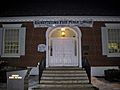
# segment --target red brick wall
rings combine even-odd
[[[92,66],[101,66],[108,65],[106,66],[113,65],[120,65],[120,58],[112,58],[105,56],[102,55],[102,49],[101,34],[101,27],[106,25],[102,22],[94,22],[93,27],[91,28],[81,28],[82,34],[82,52],[83,56],[86,56],[87,57],[89,61]]]
[[[22,24],[24,25],[22,26],[26,27],[26,40],[25,44],[26,42],[25,51],[25,56],[21,56],[20,58],[0,58],[2,60],[6,60],[8,61],[8,65],[13,66],[24,66],[22,67],[29,66],[36,66],[39,61],[43,59],[45,59],[45,53],[43,53],[37,52],[37,48],[38,44],[43,43],[45,44],[46,43],[46,39],[45,34],[47,29],[45,28],[34,28],[33,24],[31,22],[27,22]]]
[[[91,65],[94,66],[115,65],[120,65],[120,58],[107,58],[107,56],[103,56],[102,53],[101,35],[101,26],[104,26],[104,23],[102,22],[94,22],[93,27],[80,27],[80,29],[82,33],[82,58],[83,56],[87,56],[87,57]],[[27,28],[26,33],[26,45],[25,56],[21,56],[20,58],[0,58],[0,60],[7,60],[9,65],[14,66],[36,66],[38,62],[39,61],[43,59],[45,60],[45,57],[46,53],[43,53],[37,52],[37,48],[38,44],[44,43],[45,45],[46,41],[46,36],[45,36],[47,28],[34,28],[33,23],[31,22],[25,22],[27,23],[23,23],[23,26]]]

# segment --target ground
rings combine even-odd
[[[99,90],[120,90],[120,82],[111,82],[107,81],[103,78],[99,78],[94,77],[90,78],[93,80],[91,80],[93,85],[99,88]]]

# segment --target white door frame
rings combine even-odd
[[[78,46],[78,63],[79,61],[78,66],[81,67],[82,67],[82,58],[81,54],[82,56],[81,51],[81,36],[82,38],[81,30],[76,26],[57,26],[55,27],[49,27],[46,32],[46,67],[49,67],[49,40],[52,33],[52,31],[53,33],[55,29],[56,31],[56,28],[66,27],[71,28],[72,31],[76,33],[78,40],[78,44],[77,42]]]

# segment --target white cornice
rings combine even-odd
[[[33,22],[35,20],[47,20],[45,21],[50,20],[48,21],[53,20],[70,20],[68,19],[75,20],[79,20],[77,19],[81,20],[88,19],[92,19],[94,21],[111,21],[120,22],[120,16],[23,16],[21,17],[0,17],[0,22],[28,22],[26,21],[31,22]]]

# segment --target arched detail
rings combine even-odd
[[[78,55],[79,53],[78,58],[78,63],[79,67],[82,67],[82,58],[81,54],[82,56],[81,51],[81,36],[82,38],[81,30],[76,26],[58,26],[54,27],[49,27],[46,32],[46,67],[49,67],[49,40],[52,33],[57,29],[64,27],[66,27],[73,31],[76,35],[78,41],[77,46],[78,44],[78,49],[77,47],[78,51]]]
[[[65,28],[68,29],[68,30],[73,32],[74,34],[75,32],[76,37],[78,37],[78,33],[72,28],[64,26],[60,26],[62,27],[57,27],[51,30],[50,34],[49,32],[49,37],[51,37],[54,32],[60,30],[61,28]]]

